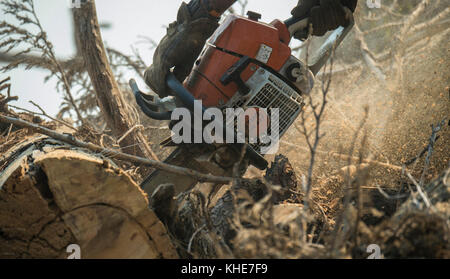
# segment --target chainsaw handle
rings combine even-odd
[[[308,31],[309,19],[308,17],[302,18],[291,17],[285,21],[284,22],[290,34],[290,37],[293,37],[297,32],[301,32],[299,35],[299,37],[307,39],[308,35]]]
[[[135,80],[130,78],[129,83],[129,84],[132,90],[136,100],[136,102],[144,113],[145,114],[149,117],[153,119],[160,120],[170,120],[171,118],[171,112],[159,112],[155,111],[151,108],[148,105],[144,100],[142,94],[143,94],[139,89]]]

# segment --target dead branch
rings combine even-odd
[[[438,22],[443,19],[450,14],[450,7],[448,8],[447,8],[443,11],[437,15],[432,19],[426,22],[420,24],[416,24],[413,28],[412,26],[408,32],[409,34],[413,33],[418,32],[425,28],[429,27],[434,24],[444,23],[447,22],[448,25],[448,19],[445,21],[441,22]]]
[[[110,65],[107,58],[98,22],[96,10],[95,1],[93,0],[82,4],[80,8],[73,9],[74,25],[77,39],[81,54],[86,64],[86,67],[96,94],[99,106],[107,123],[113,134],[120,137],[128,132],[134,125],[131,119],[129,110],[112,72]],[[147,140],[140,130],[134,130],[132,133],[133,136],[127,137],[121,142],[121,147],[134,146],[138,143],[139,148],[127,151],[127,153],[134,154],[143,157],[158,159],[156,155],[147,143]]]
[[[425,176],[429,166],[431,157],[433,153],[434,145],[437,139],[437,134],[444,126],[446,122],[445,119],[435,125],[431,125],[432,133],[430,137],[427,153],[427,155],[425,159],[425,163],[423,171],[420,180],[419,185],[423,186],[424,182]]]
[[[326,80],[322,82],[322,86],[321,90],[322,94],[322,102],[319,107],[319,105],[314,105],[312,98],[310,94],[308,95],[309,99],[308,103],[311,109],[315,122],[315,126],[314,131],[308,131],[304,110],[300,113],[301,119],[301,129],[297,125],[293,125],[300,133],[304,135],[310,154],[310,162],[306,181],[306,185],[303,185],[306,191],[305,198],[305,208],[307,208],[310,192],[311,194],[313,169],[314,167],[317,148],[320,140],[323,136],[325,135],[321,134],[320,127],[327,102],[327,97],[329,90],[331,82],[331,73]],[[333,68],[334,46],[332,52],[330,59],[330,67],[329,71],[332,72]],[[327,71],[326,66],[323,72]],[[308,56],[305,60],[308,61]]]
[[[53,117],[47,114],[44,109],[42,109],[39,105],[32,101],[29,101],[31,104],[38,108],[41,112],[42,113],[34,113],[36,114],[44,116],[65,126],[76,131],[78,131],[78,130],[68,123],[66,122]]]
[[[37,115],[44,116],[65,126],[75,131],[79,131],[78,130],[66,122],[63,121],[56,118],[54,118],[50,116],[44,111],[42,111],[42,113],[31,111],[27,109],[16,106],[10,105],[10,107],[15,109],[20,110],[32,115]],[[31,100],[30,102],[32,102]]]
[[[356,36],[355,37],[358,42],[359,42],[360,46],[361,53],[363,57],[364,61],[368,67],[379,80],[383,83],[385,82],[386,78],[385,74],[382,71],[374,59],[375,55],[370,50],[365,40],[364,35],[361,31],[357,23],[355,21],[355,32]]]
[[[430,4],[430,0],[423,0],[423,1],[419,3],[419,4],[409,17],[408,17],[401,30],[400,31],[400,38],[403,39],[410,31],[410,30],[416,21],[423,12],[427,10],[427,8]]]
[[[49,58],[38,55],[30,54],[16,54],[0,53],[0,62],[6,63],[21,62],[19,63],[25,62],[28,64],[32,65],[36,67],[49,70],[53,72],[57,70],[55,66]],[[79,57],[76,57],[65,60],[58,58],[57,57],[57,61],[64,70],[73,69],[81,70],[83,66],[83,60]]]
[[[7,105],[9,102],[18,100],[18,97],[16,96],[11,96],[10,94],[11,84],[6,82],[10,81],[10,77],[7,77],[7,78],[1,81],[0,82],[0,92],[5,89],[7,89],[7,93],[6,97],[0,94],[0,111],[7,111]]]
[[[143,73],[145,69],[145,64],[142,63],[144,62],[138,59],[134,60],[129,56],[115,49],[111,48],[106,48],[107,51],[111,54],[115,56],[119,59],[124,61],[124,64],[118,65],[116,66],[126,66],[132,68],[136,74],[137,74],[143,79],[145,78],[144,77]]]
[[[407,177],[411,180],[416,187],[417,191],[417,193],[421,196],[427,207],[428,209],[431,205],[431,203],[430,203],[428,198],[424,192],[423,192],[422,188],[419,184],[413,177],[409,172],[406,172]],[[413,192],[412,194],[414,194]]]
[[[347,160],[358,161],[359,159],[358,157],[352,156],[347,155],[332,151],[328,152],[320,150],[316,150],[316,154],[319,154],[325,156],[331,156],[337,158],[341,160]],[[400,171],[403,169],[401,166],[391,164],[369,159],[363,159],[362,162],[363,163],[371,164],[391,169],[395,170]],[[282,140],[280,142],[293,147],[304,150],[305,151],[310,151],[306,148],[298,145]]]
[[[65,72],[59,63],[57,59],[53,49],[53,45],[47,40],[45,35],[43,35],[44,40],[43,40],[46,47],[48,55],[50,59],[55,66],[60,75],[60,78],[63,84],[69,102],[72,106],[77,115],[78,120],[84,124],[83,118],[80,111],[76,105],[75,100],[71,91],[69,83],[66,76]],[[31,10],[35,20],[36,24],[40,30],[40,34],[46,34],[42,26],[36,13],[33,0],[30,3],[32,10]]]
[[[94,144],[81,141],[76,139],[70,134],[62,134],[36,124],[31,123],[20,119],[6,116],[0,114],[0,122],[13,124],[19,127],[28,128],[38,133],[43,134],[66,143],[68,143],[79,147],[88,149],[94,152],[98,152],[119,159],[145,165],[176,174],[193,177],[202,182],[229,183],[234,179],[230,177],[221,177],[202,173],[189,169],[168,164],[158,161],[144,158],[120,152],[115,150],[104,148]]]
[[[2,3],[4,13],[13,15],[21,24],[11,24],[5,21],[0,21],[0,35],[3,35],[1,39],[0,48],[5,48],[4,54],[22,45],[26,48],[21,50],[13,56],[14,60],[2,69],[4,71],[16,68],[23,63],[29,69],[37,65],[40,60],[35,60],[31,61],[24,58],[18,57],[26,55],[32,51],[37,51],[43,58],[44,65],[52,65],[48,67],[43,67],[50,70],[52,75],[56,76],[62,86],[65,93],[64,99],[67,101],[75,112],[79,121],[84,124],[83,118],[75,102],[65,70],[62,67],[56,57],[53,45],[48,39],[47,35],[37,15],[33,1],[25,1],[9,0]],[[23,27],[29,25],[34,26],[35,33],[31,28],[27,29]]]

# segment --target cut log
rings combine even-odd
[[[164,226],[149,207],[146,195],[130,177],[110,160],[50,139],[40,137],[17,145],[19,148],[7,152],[12,160],[0,173],[0,238],[0,258],[66,258],[70,255],[65,251],[70,244],[80,245],[81,258],[177,258],[178,255]]]

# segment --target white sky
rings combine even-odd
[[[125,53],[131,54],[131,46],[139,50],[147,65],[151,63],[152,53],[145,44],[137,44],[139,35],[150,37],[157,42],[165,35],[165,26],[176,19],[177,10],[182,0],[165,0],[161,1],[149,0],[96,0],[97,10],[100,23],[110,23],[112,27],[102,32],[103,39],[106,44]],[[54,115],[58,112],[61,101],[61,95],[56,92],[54,79],[44,84],[43,78],[48,74],[43,70],[30,70],[26,71],[20,69],[0,74],[0,80],[10,75],[12,81],[12,94],[19,96],[19,101],[10,104],[33,110],[36,109],[27,101],[31,100],[42,106],[49,114]],[[42,25],[47,32],[50,40],[54,45],[57,56],[62,58],[72,56],[75,50],[72,35],[72,30],[69,0],[34,0],[37,13]],[[263,14],[261,21],[269,22],[275,19],[288,19],[291,9],[297,4],[297,0],[249,0],[247,9]],[[0,20],[6,19],[4,15],[0,12]],[[144,83],[138,81],[139,85],[144,88]],[[239,12],[239,6],[235,6]]]

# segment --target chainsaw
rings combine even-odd
[[[173,96],[162,98],[153,93],[146,94],[141,92],[132,78],[130,84],[138,105],[148,117],[158,120],[171,120],[172,111],[178,107],[184,107],[193,112],[195,101],[201,101],[203,111],[212,107],[218,108],[222,111],[227,108],[261,108],[267,110],[278,108],[279,124],[271,129],[278,129],[279,138],[283,136],[303,109],[305,95],[310,93],[314,84],[314,78],[330,57],[334,48],[338,46],[353,27],[353,19],[348,27],[340,27],[320,38],[311,36],[308,40],[320,40],[319,44],[303,42],[298,57],[308,57],[307,61],[293,55],[289,44],[293,35],[302,32],[304,37],[308,37],[309,24],[307,19],[291,18],[285,21],[275,20],[269,24],[258,21],[262,16],[254,12],[248,12],[246,17],[230,14],[209,39],[204,49],[196,61],[190,74],[182,85],[171,72],[168,73],[166,83],[173,92]],[[165,162],[220,176],[231,176],[236,169],[234,164],[239,163],[238,170],[242,175],[250,164],[264,171],[268,164],[262,153],[258,152],[261,142],[249,144],[223,144],[219,143],[181,144],[169,155]],[[150,196],[159,185],[169,183],[175,185],[176,194],[187,191],[198,182],[195,178],[154,170],[140,185]],[[169,138],[160,144],[166,146],[174,146],[173,141]],[[307,45],[320,45],[312,50]]]

